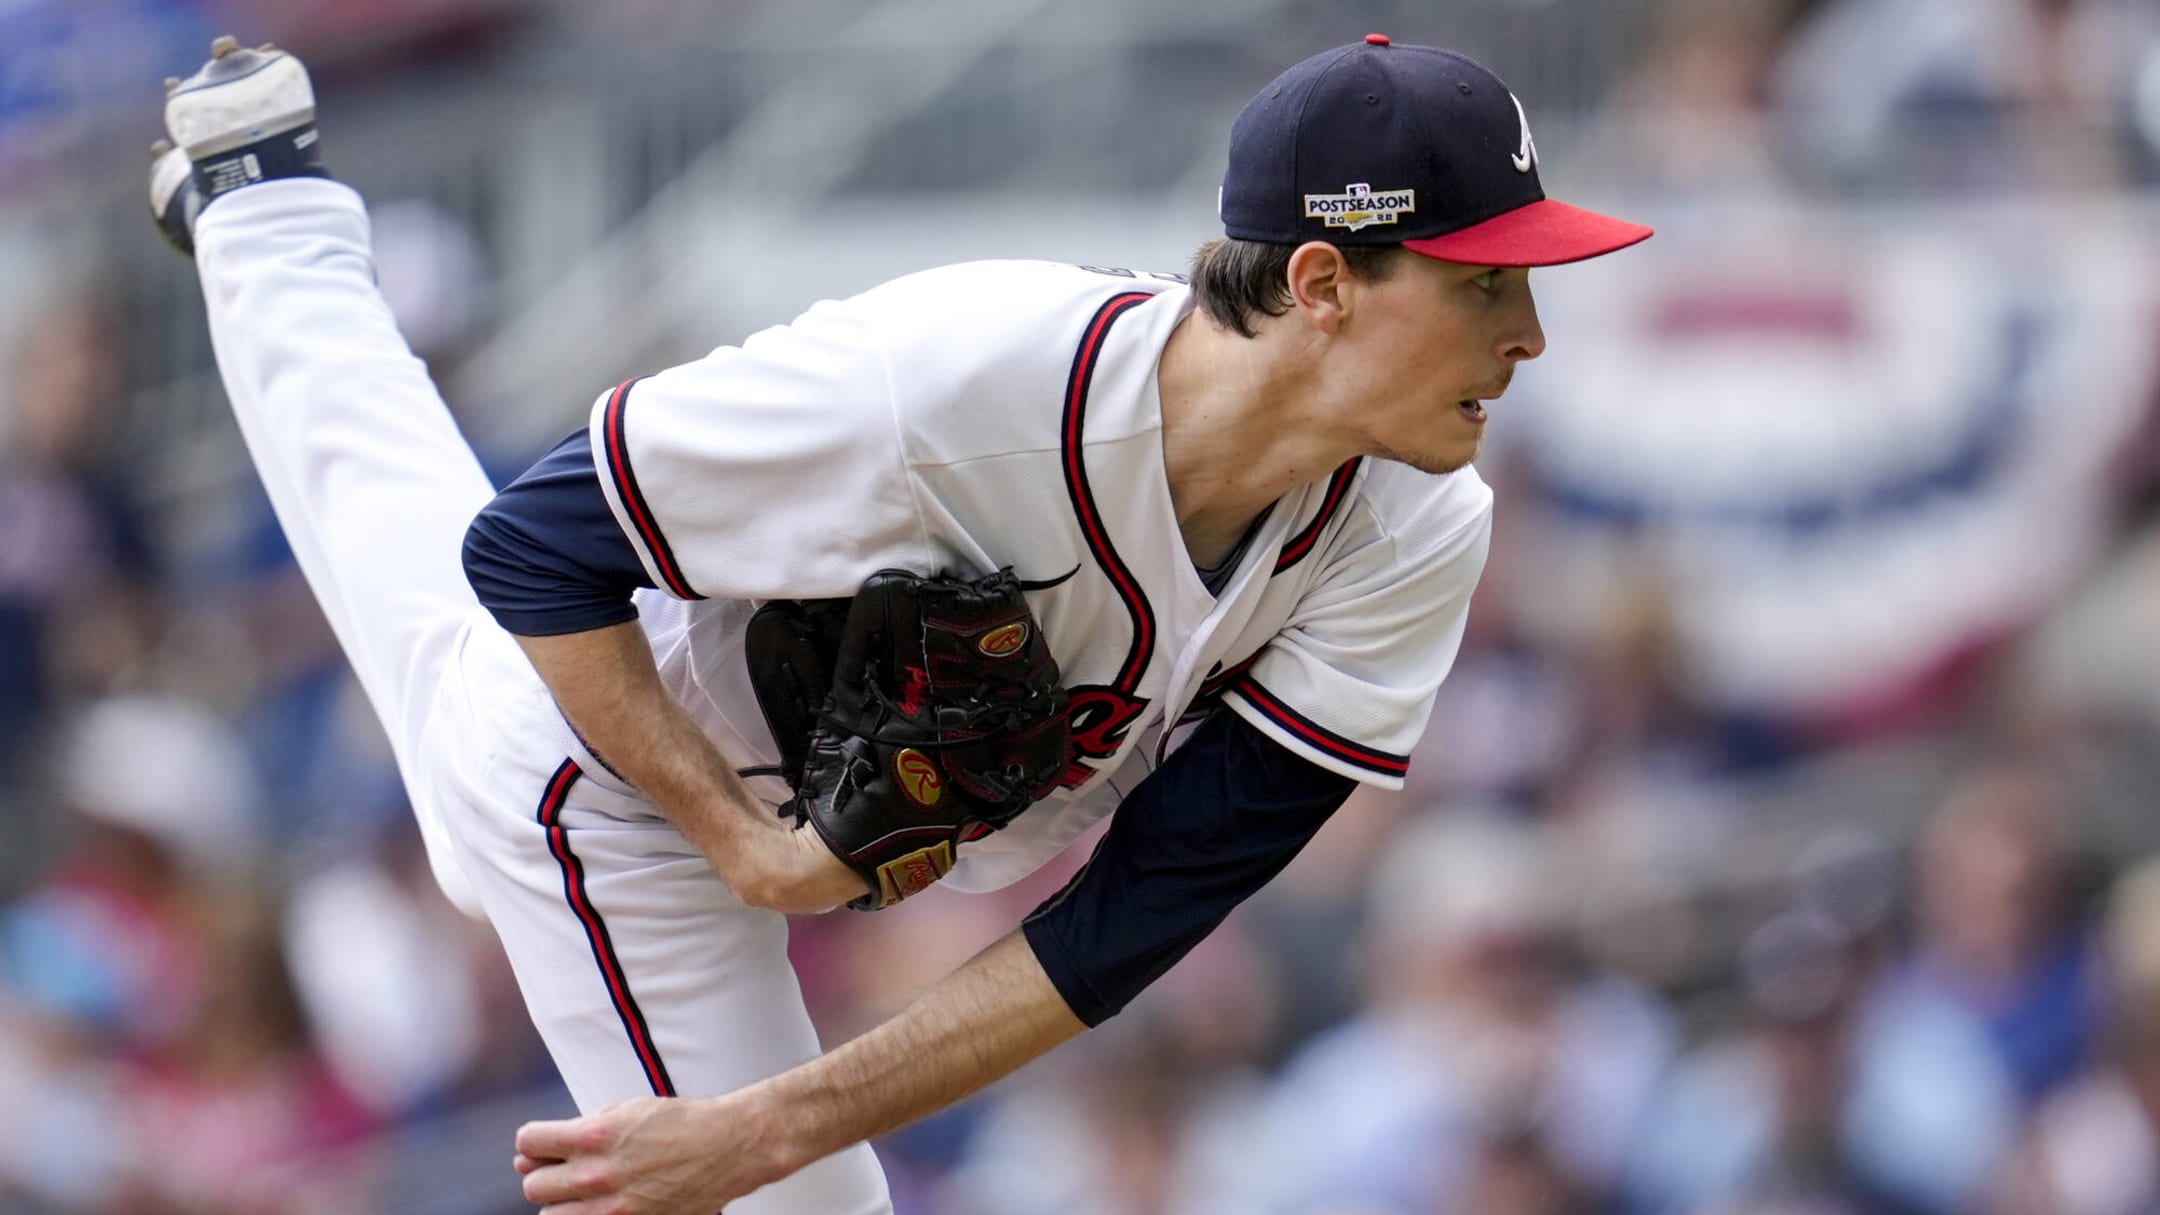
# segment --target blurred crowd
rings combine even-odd
[[[881,1144],[902,1215],[2150,1214],[2160,1211],[2160,399],[2160,9],[2147,0],[1658,0],[1567,136],[1569,179],[1630,200],[1662,233],[1636,254],[1539,278],[1553,351],[1499,407],[1482,473],[1500,496],[1494,551],[1463,650],[1401,794],[1358,793],[1292,867],[1127,1012],[999,1087]],[[136,435],[138,286],[119,273],[53,279],[0,314],[0,819],[0,1215],[494,1215],[523,1209],[508,1164],[511,1126],[569,1108],[491,936],[434,891],[385,746],[259,495],[243,477],[173,513],[192,448]],[[694,26],[712,5],[23,0],[0,4],[0,184],[50,175],[137,83],[193,58],[213,24],[248,19],[300,48],[335,45],[393,83],[400,49]],[[1070,855],[1012,890],[798,921],[791,948],[828,1042],[862,1030],[1015,922],[1080,862]],[[487,250],[438,207],[383,208],[383,281],[417,347],[443,370],[486,334]],[[1289,57],[1375,28],[1437,42],[1422,4],[1271,5]],[[1606,0],[1548,0],[1585,20]],[[506,472],[536,452],[485,451]]]

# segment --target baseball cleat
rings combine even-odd
[[[192,178],[202,206],[233,190],[265,180],[298,176],[329,176],[321,162],[312,88],[306,70],[297,58],[270,45],[243,49],[232,36],[222,36],[212,43],[210,61],[187,80],[166,82],[165,124],[173,142],[192,164]]]
[[[202,206],[202,195],[192,177],[192,165],[185,152],[167,140],[159,140],[151,149],[153,158],[148,185],[151,213],[162,235],[182,254],[193,257],[192,225]]]

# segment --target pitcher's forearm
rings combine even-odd
[[[752,904],[792,912],[822,911],[860,895],[867,888],[860,877],[836,860],[814,833],[799,831],[769,811],[750,793],[734,770],[662,684],[643,630],[633,622],[582,632],[550,636],[518,636],[519,643],[574,727],[593,749],[646,796],[702,852],[741,898]]]
[[[634,622],[589,631],[551,636],[520,636],[516,639],[577,731],[607,762],[674,819],[683,809],[717,798],[748,796],[730,767],[663,688],[643,630]],[[678,825],[702,845],[708,837],[724,842],[734,825],[733,816],[688,815]]]
[[[791,1171],[858,1142],[891,1132],[977,1092],[1087,1029],[1051,983],[1022,934],[1015,931],[983,951],[892,1019],[824,1055],[721,1100],[742,1102],[769,1115],[781,1166]]]

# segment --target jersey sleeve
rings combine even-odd
[[[653,585],[632,547],[617,527],[599,486],[587,431],[574,432],[511,484],[499,492],[468,528],[462,552],[466,576],[480,602],[508,632],[527,636],[555,635],[596,629],[637,619],[633,592]]]
[[[1491,493],[1468,469],[1449,476],[1450,486],[1435,491],[1430,477],[1400,468],[1368,487],[1327,550],[1321,571],[1282,628],[1225,691],[1225,701],[1234,711],[1284,746],[1326,768],[1380,788],[1399,788],[1408,769],[1409,755],[1428,721],[1436,691],[1452,665],[1463,636],[1471,595],[1483,568],[1490,537]]]
[[[1076,1016],[1091,1028],[1114,1015],[1204,939],[1231,911],[1280,872],[1346,800],[1355,784],[1341,775],[1307,761],[1230,714],[1215,713],[1122,803],[1088,864],[1063,889],[1028,916],[1022,930],[1047,976]]]
[[[769,329],[697,361],[620,385],[598,399],[589,425],[606,501],[656,587],[677,598],[802,598],[851,596],[870,573],[891,566],[923,567],[928,551],[900,443],[889,380],[871,323],[858,305],[825,302],[788,325]]]

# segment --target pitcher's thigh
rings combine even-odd
[[[820,1049],[788,957],[786,917],[743,905],[681,834],[659,818],[623,811],[642,804],[597,788],[566,760],[552,771],[531,773],[521,809],[510,813],[511,798],[483,817],[464,808],[448,816],[478,893],[512,963],[531,1015],[581,1111],[639,1095],[711,1096],[734,1090],[815,1057]],[[868,1146],[858,1145],[728,1208],[732,1215],[874,1215],[891,1210],[883,1177]]]
[[[351,189],[319,178],[267,182],[218,200],[196,224],[196,256],[219,373],[239,428],[294,554],[391,738],[410,785],[420,722],[460,624],[478,606],[459,565],[464,528],[494,491],[420,360],[410,352],[376,283],[365,207]]]

